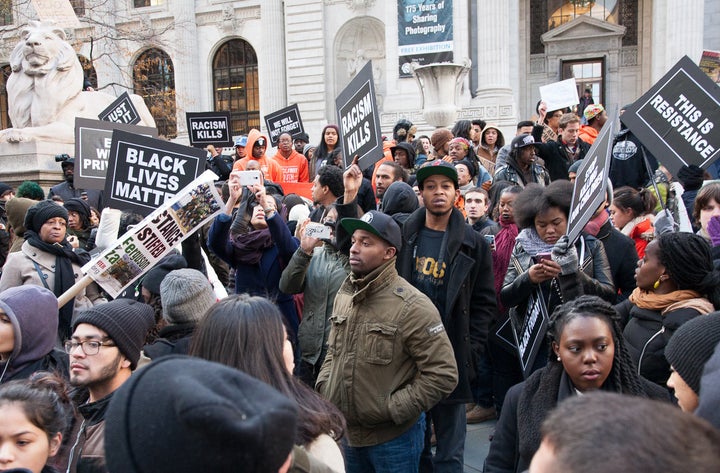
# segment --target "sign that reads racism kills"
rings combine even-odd
[[[453,0],[398,0],[398,36],[400,77],[412,77],[410,64],[414,62],[420,65],[442,62],[453,62]],[[362,52],[358,51],[359,56]]]
[[[298,135],[305,132],[303,126],[298,107],[296,104],[290,106],[265,116],[265,120],[270,140],[272,146],[278,146],[279,138],[282,133],[288,133],[294,138]]]
[[[99,115],[99,119],[105,121],[116,123],[129,124],[138,124],[141,120],[139,114],[127,92],[124,92],[102,112]]]
[[[716,84],[686,55],[644,95],[624,111],[621,120],[655,156],[662,157],[662,163],[675,176],[682,166],[694,164],[704,168],[708,166],[720,156],[720,87]]]
[[[191,146],[200,147],[204,147],[208,145],[221,146],[232,146],[233,142],[230,130],[230,112],[186,112],[186,117],[189,134],[189,138]]]
[[[105,190],[105,198],[110,200],[109,207],[133,210],[143,215],[147,215],[167,201],[173,198],[178,191],[196,178],[203,170],[206,157],[206,150],[188,147],[162,140],[154,139],[126,132],[115,130],[112,136],[110,159]]]
[[[336,106],[341,135],[346,168],[351,163],[354,156],[359,156],[359,163],[360,169],[365,169],[379,160],[383,157],[381,132],[377,110],[375,90],[372,73],[372,63],[368,62],[336,99]]]
[[[155,138],[157,134],[156,128],[147,127],[80,118],[75,119],[75,155],[76,159],[74,181],[76,187],[86,189],[97,189],[101,190],[105,188],[113,130],[115,129]]]
[[[583,160],[576,177],[573,190],[573,194],[567,228],[569,241],[573,243],[579,237],[581,232],[605,199],[608,179],[610,154],[612,150],[613,124],[615,120],[608,119],[597,138]]]

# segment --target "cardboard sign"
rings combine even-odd
[[[608,118],[595,141],[586,155],[578,171],[573,190],[573,194],[567,228],[569,241],[573,244],[598,208],[606,198],[606,193],[613,138],[613,124],[616,120]]]
[[[209,145],[224,147],[233,147],[233,142],[231,132],[230,112],[186,112],[186,116],[190,145],[203,148]]]
[[[453,61],[453,0],[398,0],[398,53],[400,77],[412,77],[410,64],[414,62],[423,65],[434,63]],[[361,67],[365,60],[362,56],[363,50],[358,50],[357,68]]]
[[[382,138],[376,102],[375,88],[372,73],[372,63],[368,62],[336,99],[336,106],[345,163],[345,167],[349,166],[354,156],[358,155],[360,169],[365,169],[379,160],[383,157]]]
[[[59,28],[81,28],[83,27],[76,15],[73,7],[69,0],[30,0],[35,9],[41,21],[52,22]]]
[[[644,95],[625,110],[620,119],[662,163],[675,176],[682,166],[694,164],[706,168],[720,156],[720,87],[716,84],[686,55]]]
[[[509,317],[513,326],[513,333],[524,377],[527,378],[532,372],[533,367],[541,345],[546,335],[548,319],[547,307],[540,288],[536,288],[527,299],[527,308],[523,320],[518,320],[514,317]]]
[[[177,144],[163,140],[148,138],[140,135],[114,130],[112,137],[110,156],[105,192],[105,197],[109,202],[108,206],[121,209],[131,209],[143,215],[147,215],[174,197],[178,191],[194,180],[203,170],[206,157],[206,151]]]
[[[278,144],[281,133],[289,133],[294,139],[298,134],[305,133],[297,104],[292,105],[265,116],[265,120],[271,144],[275,148]]]
[[[124,92],[102,112],[98,115],[100,120],[116,123],[129,124],[138,124],[141,120],[139,114],[127,92]]]
[[[540,95],[542,101],[546,102],[548,112],[563,109],[567,107],[572,107],[579,104],[579,97],[575,78],[569,79],[549,84],[539,87]]]
[[[76,188],[105,190],[107,169],[108,165],[113,131],[115,129],[146,136],[156,138],[158,133],[156,128],[122,124],[81,118],[75,118],[75,170],[74,181]]]
[[[182,189],[171,199],[163,204],[140,223],[123,235],[105,251],[82,268],[84,272],[99,284],[113,299],[126,288],[149,270],[175,246],[220,212],[225,207],[212,181],[219,177],[210,171],[205,171],[199,178],[195,179]]]

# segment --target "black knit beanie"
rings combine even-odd
[[[679,327],[668,342],[665,351],[665,356],[672,367],[696,394],[700,394],[700,382],[704,366],[713,354],[716,346],[720,343],[720,312],[714,312],[707,315],[700,315],[690,320]]]
[[[147,472],[160,473],[235,472],[254,473],[277,472],[289,456],[294,443],[296,423],[296,404],[270,386],[236,369],[210,361],[184,356],[167,356],[157,360],[135,373],[113,395],[106,415],[105,444],[113,447],[106,450],[107,468],[112,473],[134,473]]]
[[[86,323],[94,326],[106,332],[111,340],[115,343],[120,351],[131,363],[131,369],[135,369],[146,337],[151,328],[155,325],[154,310],[151,306],[131,299],[117,299],[110,302],[98,305],[80,312],[75,319],[72,326],[73,332],[79,324]]]
[[[69,211],[73,211],[77,212],[80,216],[85,228],[89,227],[89,222],[91,211],[90,205],[84,200],[79,198],[72,198],[67,200],[63,203],[64,207]]]
[[[703,169],[696,165],[683,165],[678,172],[677,177],[684,189],[690,191],[701,189],[704,179],[704,173]]]
[[[60,217],[64,218],[67,224],[68,216],[68,212],[64,207],[51,200],[45,200],[39,202],[28,209],[25,218],[24,223],[26,230],[30,230],[39,233],[40,229],[45,222],[51,218]]]

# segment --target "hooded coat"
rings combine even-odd
[[[401,181],[397,181],[392,183],[387,189],[383,195],[382,202],[382,212],[393,217],[401,225],[410,214],[419,208],[419,204],[417,196],[412,188],[407,184]]]
[[[35,371],[58,371],[62,377],[68,377],[68,355],[61,351],[55,349],[58,327],[58,302],[52,291],[40,286],[26,285],[14,287],[0,293],[0,308],[8,317],[13,329],[14,345],[7,360],[0,362],[0,384],[13,380],[28,378]]]
[[[267,157],[265,153],[258,159],[252,158],[252,150],[255,143],[259,138],[264,138],[266,143],[270,142],[258,129],[251,129],[248,135],[246,149],[248,151],[246,157],[236,161],[233,166],[233,171],[240,171],[245,170],[247,165],[250,160],[258,161],[260,165],[260,168],[264,175],[265,179],[278,183],[283,181],[283,177],[282,168],[272,159]]]
[[[9,252],[11,253],[20,251],[23,243],[24,243],[24,234],[26,230],[24,222],[27,211],[30,207],[37,203],[37,201],[27,198],[21,197],[16,197],[7,202],[6,207],[8,222],[10,228],[14,235],[12,241]]]

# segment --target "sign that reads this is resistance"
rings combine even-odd
[[[370,60],[336,99],[336,105],[338,120],[340,127],[346,168],[351,163],[354,156],[359,156],[359,163],[360,169],[365,169],[379,160],[383,157],[380,125],[377,111],[375,89],[372,73],[372,64]]]
[[[208,145],[221,146],[232,146],[233,143],[230,128],[230,112],[186,112],[186,117],[189,134],[189,138],[191,146],[204,147]]]
[[[165,202],[173,198],[178,191],[190,183],[202,172],[206,154],[205,150],[180,145],[163,140],[154,139],[121,131],[115,130],[112,137],[109,168],[105,190],[105,196],[109,199],[111,207],[122,209],[131,209],[143,215],[147,215]]]

